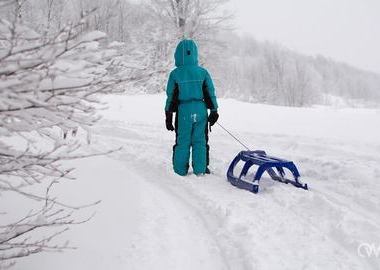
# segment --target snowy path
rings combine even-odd
[[[79,189],[77,197],[86,200],[100,198],[104,200],[95,219],[87,225],[75,229],[72,236],[80,250],[61,255],[51,255],[41,264],[41,256],[31,260],[40,269],[68,269],[64,258],[71,258],[70,269],[217,269],[380,269],[380,257],[361,258],[358,254],[358,246],[364,242],[380,246],[380,148],[380,127],[372,125],[379,119],[379,112],[366,110],[293,109],[249,104],[222,100],[222,121],[228,127],[233,127],[244,141],[254,142],[254,149],[263,149],[272,154],[294,160],[311,189],[307,191],[264,179],[260,193],[256,195],[232,187],[225,179],[226,168],[240,147],[215,126],[211,135],[211,163],[212,175],[198,178],[193,175],[179,177],[171,171],[171,147],[174,135],[164,129],[162,115],[163,95],[109,98],[112,106],[95,131],[93,143],[103,149],[123,146],[123,150],[108,157],[100,157],[78,164]],[[91,181],[93,189],[83,197],[83,192]],[[247,117],[236,119],[236,111]],[[264,114],[266,119],[250,116]],[[15,269],[26,269],[22,263]],[[351,129],[352,125],[362,130]]]
[[[137,183],[140,196],[139,214],[141,212],[136,233],[127,241],[129,247],[124,250],[125,257],[124,260],[129,269],[176,269],[179,267],[182,269],[226,269],[226,263],[223,256],[220,256],[219,247],[212,234],[202,222],[202,217],[195,207],[189,206],[185,200],[169,190],[165,190],[149,181],[130,172],[129,176],[133,181],[131,188]]]
[[[248,263],[243,258],[245,253],[231,235],[223,234],[221,217],[206,205],[202,199],[191,187],[191,181],[202,182],[206,180],[192,175],[186,178],[169,173],[171,165],[166,159],[158,159],[156,155],[168,147],[162,144],[153,143],[158,138],[141,136],[137,141],[135,136],[124,136],[128,133],[138,134],[137,130],[116,127],[112,122],[105,121],[99,130],[99,140],[108,139],[105,146],[110,147],[110,140],[116,145],[123,145],[124,149],[113,156],[118,160],[123,161],[130,172],[137,172],[138,176],[134,174],[130,175],[134,183],[139,182],[138,186],[143,187],[143,197],[148,197],[151,201],[142,211],[146,217],[135,238],[135,242],[140,246],[139,250],[129,250],[127,254],[134,254],[129,263],[136,265],[130,269],[238,269],[251,269]],[[146,265],[141,265],[141,255],[149,257],[146,261]],[[150,150],[145,148],[150,145]]]
[[[321,183],[321,188],[313,184],[312,193],[268,181],[261,195],[256,196],[234,188],[225,182],[224,175],[227,160],[222,160],[226,155],[222,153],[213,157],[216,163],[213,170],[219,173],[200,179],[192,175],[186,178],[178,177],[170,173],[170,164],[166,157],[170,156],[170,143],[157,142],[160,127],[145,126],[130,124],[126,127],[110,122],[103,125],[100,134],[124,146],[125,154],[118,157],[119,160],[135,160],[135,170],[156,184],[158,190],[177,195],[171,202],[182,203],[186,200],[188,208],[193,210],[200,221],[209,227],[209,236],[216,235],[216,242],[220,242],[218,251],[225,260],[226,266],[233,265],[232,269],[322,269],[377,269],[379,261],[363,260],[357,256],[357,244],[354,239],[360,241],[360,237],[368,237],[367,240],[379,239],[379,216],[370,208],[362,207],[360,202],[353,204],[355,197],[349,195],[356,187],[350,182],[348,188],[344,182],[336,190],[328,191],[331,183]],[[324,157],[320,156],[310,161],[310,167],[321,168],[331,166],[329,173],[333,172],[334,163],[326,163]],[[218,137],[220,144],[225,145],[223,152],[228,151],[226,137]],[[357,157],[353,156],[348,163],[363,163],[361,155]],[[304,144],[303,148],[317,148],[318,144],[315,140],[310,144]],[[335,151],[323,145],[323,151],[330,155]],[[304,154],[297,159],[303,159],[308,168],[308,159]],[[316,177],[330,177],[322,171]],[[206,215],[215,217],[213,219],[203,220]],[[127,133],[140,135],[126,137]],[[328,179],[315,179],[324,182]],[[166,153],[159,156],[155,153]],[[342,178],[347,177],[348,171]],[[348,193],[343,197],[342,192]],[[297,147],[293,145],[293,151]],[[148,166],[150,170],[144,170]]]

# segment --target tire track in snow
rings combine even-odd
[[[247,257],[244,250],[231,238],[222,231],[223,225],[223,219],[202,204],[202,199],[189,188],[184,181],[203,181],[194,176],[190,179],[183,179],[180,177],[166,174],[162,169],[157,167],[152,170],[143,170],[146,168],[140,164],[133,164],[132,167],[134,167],[144,178],[158,189],[173,197],[173,201],[183,204],[185,208],[192,212],[193,216],[196,217],[207,231],[207,235],[211,238],[216,245],[226,268],[232,270],[248,270],[253,268],[246,261],[240,259]],[[147,179],[166,179],[166,181],[155,182]],[[158,176],[156,172],[160,172]]]
[[[248,256],[244,250],[240,247],[238,243],[227,234],[221,230],[223,221],[223,217],[219,217],[217,213],[211,212],[209,208],[205,207],[198,195],[190,190],[188,185],[184,181],[189,179],[167,174],[168,169],[164,170],[156,164],[150,164],[150,168],[148,171],[144,164],[150,160],[145,156],[141,157],[139,154],[123,151],[113,155],[119,160],[126,161],[126,165],[141,176],[142,176],[145,182],[159,190],[174,199],[172,201],[177,203],[192,214],[207,231],[207,235],[215,244],[225,267],[230,270],[247,270],[252,269],[252,263],[249,263],[245,260]],[[128,139],[122,138],[126,134],[131,134],[135,132],[129,132],[114,126],[112,127],[103,125],[98,131],[103,138],[102,141],[104,141],[112,136],[116,143],[120,142],[123,146],[132,144],[132,148],[141,150],[140,146],[136,148],[136,143],[146,145],[152,144],[146,139],[142,141],[136,138]],[[156,179],[164,179],[164,181],[157,182]],[[108,139],[106,146],[110,144]]]
[[[214,239],[208,235],[208,232],[199,221],[198,217],[191,208],[165,189],[161,188],[146,178],[149,175],[142,175],[140,170],[129,162],[124,163],[128,168],[131,185],[132,190],[135,181],[142,192],[139,205],[135,207],[141,208],[140,213],[143,216],[140,227],[132,240],[132,248],[125,250],[126,262],[128,269],[205,269],[228,269],[223,256],[218,251],[218,247],[215,247]],[[123,152],[116,156],[118,161],[126,161]]]

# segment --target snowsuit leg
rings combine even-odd
[[[197,120],[197,122],[193,123],[192,146],[192,163],[193,169],[195,174],[198,174],[205,173],[207,164],[207,159],[206,155],[207,153],[206,148],[205,127],[207,124],[207,118],[203,117],[205,118]]]
[[[192,103],[180,105],[178,112],[178,125],[176,143],[174,150],[173,166],[176,173],[180,175],[186,175],[189,167],[190,147],[192,147],[192,165],[195,174],[205,173],[206,167],[206,148],[205,127],[207,124],[207,112],[203,102],[190,102]]]
[[[175,149],[178,143],[178,112],[176,112],[175,115],[175,126],[174,124],[175,130],[175,145],[173,145],[172,156],[172,163],[174,167],[174,157]]]
[[[209,130],[208,123],[206,123],[205,131],[206,147],[206,165],[208,168],[209,164],[209,162],[210,158],[209,160],[210,147],[208,142],[209,140]]]
[[[184,176],[187,174],[189,167],[190,149],[191,145],[192,123],[190,117],[185,117],[179,112],[178,121],[178,127],[176,136],[176,144],[174,148],[173,164],[174,170],[177,174]]]

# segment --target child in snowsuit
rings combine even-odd
[[[196,43],[192,40],[182,40],[177,46],[174,57],[176,68],[170,73],[166,91],[167,95],[165,108],[166,118],[166,128],[171,131],[176,130],[176,143],[173,148],[173,166],[176,173],[183,176],[187,174],[189,168],[190,148],[192,148],[192,164],[193,170],[196,175],[200,175],[209,172],[207,167],[208,163],[208,149],[206,140],[208,129],[207,121],[211,126],[215,124],[219,116],[217,111],[218,107],[212,80],[207,70],[198,65],[198,53]],[[176,112],[175,127],[172,122],[173,118],[173,112]],[[208,117],[207,109],[211,109]]]

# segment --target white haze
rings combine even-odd
[[[232,0],[230,6],[235,12],[236,30],[242,33],[249,33],[259,40],[267,40],[279,42],[289,48],[304,53],[313,55],[320,54],[351,64],[360,68],[380,73],[380,27],[380,15],[380,1],[376,0],[320,0],[316,1],[306,0],[269,0],[265,1],[257,0]]]

